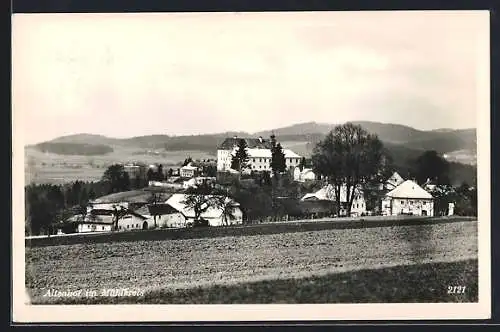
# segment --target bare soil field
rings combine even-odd
[[[269,301],[284,303],[308,300],[312,301],[311,297],[280,293],[263,298],[256,295],[271,283],[281,289],[292,283],[302,290],[303,281],[318,292],[340,273],[349,273],[343,292],[355,294],[358,284],[374,284],[379,293],[375,293],[365,300],[375,302],[382,299],[401,299],[412,300],[402,295],[408,294],[408,276],[414,279],[417,275],[414,271],[430,275],[444,275],[439,281],[445,288],[449,283],[459,286],[463,283],[473,291],[478,279],[473,260],[477,260],[477,222],[469,221],[439,224],[326,230],[249,236],[205,238],[178,240],[146,241],[82,244],[26,248],[26,286],[32,297],[32,303],[168,303],[256,303]],[[128,299],[124,297],[98,297],[90,298],[85,296],[67,297],[45,296],[49,290],[68,291],[89,290],[101,295],[103,289],[126,289],[141,292],[141,296]],[[472,260],[468,265],[456,265],[451,268],[434,266],[426,272],[417,268],[423,264],[463,261]],[[399,278],[391,277],[380,268],[404,267]],[[212,290],[225,287],[227,295],[237,290],[238,296],[214,297]],[[327,300],[350,302],[356,299],[332,295]],[[424,291],[432,293],[437,284],[434,280]],[[441,288],[436,296],[434,301],[440,301]],[[380,272],[361,272],[368,269]],[[178,294],[170,297],[164,294]],[[386,280],[390,284],[382,284]]]

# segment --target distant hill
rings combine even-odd
[[[306,122],[308,123],[295,124],[290,126],[269,130],[258,132],[253,135],[256,136],[269,137],[273,132],[277,137],[288,136],[295,136],[308,135],[315,134],[313,135],[322,134],[326,134],[335,127],[333,124],[329,124],[312,122]]]
[[[307,151],[312,151],[312,147],[327,133],[334,128],[334,124],[307,122],[280,128],[253,133],[237,132],[231,132],[196,135],[177,136],[163,135],[157,135],[141,136],[122,139],[90,134],[79,134],[61,137],[43,143],[46,147],[48,143],[71,143],[114,146],[122,146],[142,148],[165,149],[171,151],[196,150],[214,153],[218,145],[226,138],[236,135],[240,137],[256,137],[261,136],[268,138],[273,131],[280,142],[293,142],[310,143],[307,147]],[[402,125],[363,121],[357,121],[353,124],[359,124],[368,131],[377,135],[386,144],[398,145],[403,148],[408,148],[416,151],[435,150],[441,154],[449,153],[460,150],[475,153],[476,149],[476,129],[466,129],[462,130],[442,129],[425,131]]]
[[[114,149],[107,145],[97,144],[74,143],[52,142],[46,142],[35,145],[34,148],[39,151],[53,153],[61,155],[78,155],[89,156],[104,155],[110,153],[114,151]]]
[[[120,139],[105,137],[107,136],[99,135],[82,133],[78,134],[63,136],[59,137],[50,141],[44,142],[36,145],[39,145],[45,143],[75,143],[79,144],[102,145],[114,145],[118,143]]]

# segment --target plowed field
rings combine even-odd
[[[146,293],[173,292],[201,287],[237,286],[262,281],[318,277],[356,270],[385,268],[395,266],[477,259],[477,222],[468,221],[443,224],[402,226],[359,229],[341,229],[265,235],[195,239],[83,244],[26,248],[26,284],[34,303],[88,302],[88,299],[67,299],[55,296],[43,296],[50,290],[66,291],[73,290],[93,290],[99,295],[103,289],[129,289]],[[109,299],[92,299],[96,303],[110,303]],[[397,285],[386,285],[397,295]],[[460,270],[454,276],[460,282]],[[247,298],[240,301],[252,303],[252,299]],[[165,302],[176,303],[175,299],[166,299]],[[189,299],[184,298],[181,302],[190,303]]]

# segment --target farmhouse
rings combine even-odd
[[[111,231],[114,219],[113,210],[103,209],[93,209],[87,215],[84,221],[79,223],[78,230],[82,229],[82,231]],[[118,209],[126,209],[126,214],[118,219],[118,230],[147,229],[150,222],[149,223],[148,217],[128,209],[119,206]]]
[[[405,181],[401,175],[397,172],[394,172],[382,185],[382,189],[388,190],[392,190],[401,184]]]
[[[193,209],[187,206],[184,202],[188,196],[184,194],[173,194],[165,203],[169,205],[184,216],[186,223],[191,220],[194,220],[195,216],[195,213]],[[201,218],[208,220],[210,226],[220,226],[225,224],[223,212],[220,208],[214,207],[209,207],[206,211],[201,214]],[[243,214],[238,203],[227,198],[226,201],[227,203],[231,202],[233,206],[233,214],[234,219],[230,220],[227,220],[228,224],[242,224]]]
[[[145,216],[139,214],[133,211],[128,211],[128,212],[125,216],[121,217],[118,221],[118,230],[123,230],[146,229],[150,228],[150,224],[153,222],[150,220]]]
[[[289,198],[279,198],[278,200],[280,207],[280,214],[285,217],[286,220],[307,219],[321,218],[326,217],[330,217],[334,215],[334,203],[330,200],[300,200]]]
[[[406,215],[433,216],[434,212],[433,205],[433,196],[412,180],[407,180],[386,194],[382,201],[382,214],[386,216],[397,215]]]
[[[128,175],[130,179],[134,179],[138,177],[141,178],[145,178],[146,174],[146,165],[137,163],[130,163],[132,164],[128,164],[124,165],[124,170]]]
[[[216,178],[214,177],[195,177],[183,182],[183,189],[193,188],[205,183],[205,184],[209,184],[212,185],[216,182]]]
[[[165,203],[160,203],[158,204],[151,204],[146,207],[142,207],[135,212],[147,218],[148,228],[154,228],[156,222],[156,226],[162,228],[172,228],[185,227],[186,223],[186,218],[178,211],[169,205]]]
[[[240,138],[235,137],[231,138],[227,138],[218,148],[217,153],[217,171],[229,171],[231,167],[232,156],[236,153],[238,144],[241,140],[245,140],[247,145],[247,151],[249,158],[248,163],[249,171],[271,171],[271,144],[269,140],[266,140],[261,137],[257,138]],[[302,157],[289,149],[282,149],[285,156],[286,167],[289,169],[299,166]]]
[[[150,192],[143,190],[132,190],[123,192],[115,193],[103,196],[89,202],[88,211],[95,209],[102,210],[113,210],[113,206],[121,206],[125,208],[136,208],[146,204],[151,194]]]
[[[197,171],[198,171],[198,167],[192,165],[194,164],[190,163],[189,164],[180,168],[180,177],[185,178],[190,178],[194,177]]]
[[[334,186],[329,184],[314,193],[309,193],[302,197],[301,201],[316,200],[323,200],[336,201],[336,198]],[[354,191],[354,197],[352,201],[351,210],[351,216],[358,216],[366,213],[366,204],[365,200],[364,195],[361,189],[357,188]],[[339,209],[339,215],[344,217],[347,213],[347,188],[345,185],[341,187],[340,194],[340,201],[341,205]]]
[[[110,232],[112,229],[112,224],[110,223],[93,222],[85,221],[87,222],[82,222],[78,224],[77,228],[77,232],[79,233],[98,232]]]
[[[316,178],[316,176],[312,169],[308,168],[304,168],[301,171],[299,167],[295,167],[293,177],[294,175],[294,181],[301,182],[314,181]]]

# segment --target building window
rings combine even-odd
[[[404,205],[404,201],[401,201],[401,205]]]
[[[104,226],[102,226],[102,230],[104,230]]]
[[[424,202],[421,204],[426,205],[426,201],[422,201]]]
[[[412,205],[413,205],[413,201],[410,201],[409,204]]]
[[[127,229],[128,229],[130,225],[127,225]]]
[[[136,224],[136,228],[140,227],[139,226],[139,224]]]

